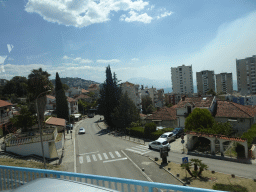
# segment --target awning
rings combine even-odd
[[[79,118],[81,115],[82,114],[74,114],[75,118]]]

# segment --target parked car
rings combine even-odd
[[[182,137],[180,136],[184,133],[184,129],[182,128],[175,128],[173,131],[174,134],[176,138]]]
[[[85,134],[85,130],[82,126],[79,130],[78,134]]]
[[[94,114],[88,114],[89,119],[90,118],[93,118],[94,116]]]
[[[157,125],[156,130],[161,130],[167,127],[159,126],[158,126]]]
[[[164,147],[168,147],[168,150],[170,150],[170,146],[169,142],[165,139],[161,139],[163,138],[160,139],[156,139],[158,140],[149,143],[149,149],[153,149],[160,150],[160,148]]]
[[[176,139],[174,134],[172,133],[174,132],[167,132],[163,134],[158,138],[161,139],[166,139],[168,142],[173,141]]]

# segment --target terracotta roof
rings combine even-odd
[[[256,114],[256,108],[251,106],[246,106],[235,103],[228,101],[217,101],[217,112],[215,116],[216,117],[221,117],[238,118],[251,118],[255,116]]]
[[[214,98],[215,97],[185,97],[185,99],[186,100],[182,101],[182,98],[177,105],[177,108],[183,108],[187,105],[185,104],[190,104],[194,107],[196,108],[205,107],[210,107]]]
[[[14,105],[12,103],[2,100],[0,100],[0,107],[10,106]]]
[[[89,93],[89,91],[84,89],[81,89],[81,92],[84,93]]]
[[[53,117],[49,117],[51,118],[47,119],[45,123],[48,124],[60,126],[64,126],[65,128],[66,124],[65,119],[57,118]]]
[[[91,88],[97,88],[98,87],[97,84],[92,84],[88,87]]]
[[[80,95],[75,96],[74,98],[78,100],[81,99],[89,99],[91,98],[87,95],[80,94]]]
[[[70,97],[67,97],[67,101],[70,102],[76,102],[77,100]]]
[[[159,111],[154,111],[152,115],[147,117],[146,120],[174,120],[178,119],[176,117],[176,111],[177,105],[175,105],[169,108],[167,107],[160,108]]]
[[[50,95],[46,95],[47,98],[52,99],[53,99],[54,101],[55,97]]]
[[[127,81],[123,83],[120,84],[123,85],[130,86],[134,86],[134,84]]]
[[[186,134],[194,135],[202,137],[214,137],[226,140],[235,141],[245,142],[247,140],[245,139],[244,139],[236,137],[230,137],[223,135],[210,134],[204,133],[191,132],[193,131],[189,132],[186,132]]]

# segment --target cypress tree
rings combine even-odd
[[[65,96],[65,92],[62,86],[62,84],[59,76],[57,71],[56,76],[55,85],[56,101],[56,108],[57,116],[58,118],[62,118],[68,120],[69,114],[68,108],[67,97]]]

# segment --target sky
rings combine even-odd
[[[41,68],[51,74],[50,79],[55,78],[57,71],[61,77],[77,77],[102,83],[105,79],[106,66],[110,65],[112,73],[116,73],[118,79],[124,82],[133,78],[145,78],[160,81],[165,81],[171,85],[171,68],[183,65],[192,65],[194,84],[196,86],[196,72],[203,70],[214,70],[215,74],[223,72],[232,72],[234,81],[236,78],[236,59],[242,59],[256,54],[256,0],[218,0],[214,1],[196,0],[139,0],[135,1],[129,0],[24,0],[17,1],[7,0],[0,0],[0,79],[9,79],[15,76],[28,76],[33,69]]]

